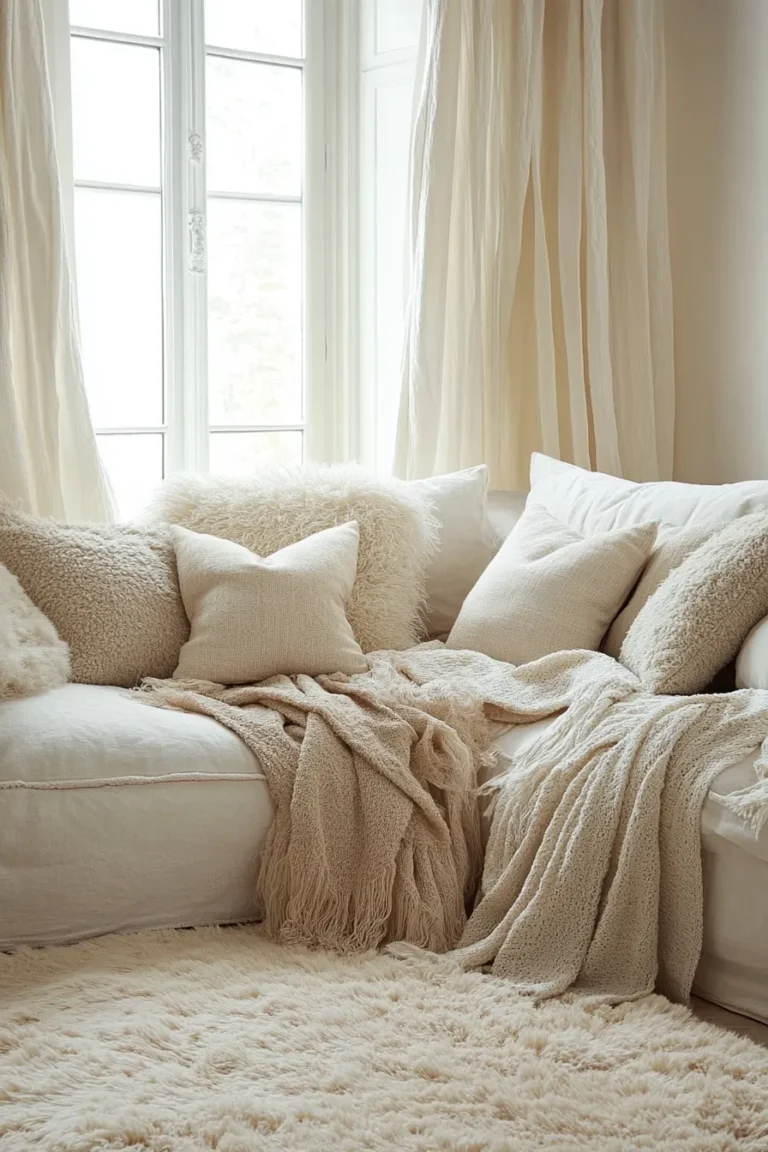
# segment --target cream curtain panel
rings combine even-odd
[[[532,449],[632,479],[668,478],[672,471],[674,411],[673,324],[666,199],[665,95],[662,0],[426,0],[424,80],[415,124],[412,156],[411,261],[395,471],[403,477],[422,477],[487,461],[495,487],[526,488]]]
[[[63,230],[61,198],[40,0],[0,0],[0,492],[32,511],[71,520],[111,518],[112,502],[101,466],[84,391],[71,280]]]

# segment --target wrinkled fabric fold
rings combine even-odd
[[[40,0],[2,0],[0,16],[0,492],[29,511],[71,521],[112,519],[112,499],[99,457],[84,387],[69,259],[65,243],[59,175]]]
[[[412,137],[409,296],[406,314],[395,472],[407,478],[433,475],[486,462],[495,488],[526,489],[531,450],[637,480],[670,478],[673,464],[674,380],[671,271],[667,215],[664,14],[661,0],[488,0],[475,4],[427,0],[423,47],[426,66]]]
[[[278,940],[352,952],[396,941],[441,953],[454,949],[446,961],[469,969],[486,968],[537,999],[569,993],[615,1002],[643,996],[657,987],[675,1000],[688,999],[702,943],[701,809],[715,775],[759,749],[753,786],[732,797],[714,797],[758,828],[768,817],[768,692],[749,690],[718,696],[654,696],[624,667],[604,654],[585,651],[557,653],[517,668],[471,651],[452,651],[435,642],[404,652],[374,653],[370,673],[346,677],[277,677],[260,685],[231,688],[197,682],[145,681],[146,702],[210,715],[240,735],[260,760],[277,811],[262,858],[259,883],[269,932]],[[493,762],[492,742],[501,724],[525,724],[548,717],[556,721],[487,786],[493,794],[493,816],[480,884],[469,920],[481,862],[480,829],[475,784]]]

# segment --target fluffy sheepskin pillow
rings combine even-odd
[[[143,517],[146,522],[176,524],[193,531],[232,540],[265,557],[326,528],[356,521],[360,530],[356,581],[347,605],[347,616],[362,651],[408,648],[419,639],[425,599],[425,569],[437,546],[437,527],[424,497],[403,483],[374,476],[354,465],[267,469],[247,479],[183,474],[169,478],[161,486]]]
[[[676,568],[649,599],[630,628],[621,649],[621,661],[640,678],[647,689],[660,694],[684,694],[700,692],[736,654],[753,625],[768,612],[768,513],[760,512],[740,518],[710,537]]]
[[[30,695],[48,690],[67,682],[70,672],[69,648],[59,637],[54,626],[32,602],[26,594],[15,576],[4,566],[0,564],[0,700]]]
[[[239,544],[176,526],[172,528],[182,595],[191,624],[191,636],[181,651],[175,678],[207,680],[227,684],[255,683],[275,675],[343,673],[349,675],[366,671],[369,665],[355,639],[345,613],[345,603],[354,587],[359,537],[357,525],[352,523],[326,529],[263,559]]]
[[[33,603],[46,615],[70,649],[73,681],[131,687],[146,676],[171,677],[177,664],[180,651],[189,634],[189,625],[179,592],[174,551],[168,528],[145,528],[129,525],[69,525],[28,515],[6,504],[0,506],[0,559],[18,579]]]

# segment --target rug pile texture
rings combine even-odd
[[[768,1149],[768,1052],[749,1041],[695,1020],[687,1009],[655,996],[614,1007],[553,999],[540,1004],[518,994],[507,979],[447,968],[446,963],[384,954],[341,957],[277,945],[250,928],[145,933],[0,957],[0,1148],[5,1152],[93,1152],[111,1149],[157,1152],[259,1152],[263,1149],[335,1152],[456,1150],[461,1152],[596,1149],[606,1152],[652,1148],[672,1152]]]

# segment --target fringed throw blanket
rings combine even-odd
[[[666,697],[644,693],[634,675],[607,656],[590,652],[558,653],[517,669],[481,655],[426,645],[411,651],[373,655],[370,673],[355,677],[283,678],[241,688],[182,682],[145,682],[151,704],[210,714],[242,737],[263,765],[276,810],[259,873],[268,931],[277,939],[344,951],[400,940],[439,952],[460,945],[452,958],[466,968],[487,967],[539,998],[569,990],[618,1001],[646,994],[657,984],[675,1000],[688,998],[702,942],[700,810],[715,774],[762,746],[768,735],[768,693],[745,691],[722,696]],[[487,757],[497,723],[524,723],[560,713],[556,723],[518,757],[511,771],[493,782],[495,809],[478,901],[467,924],[464,913],[479,871],[480,834],[474,791],[477,770]],[[768,812],[765,748],[758,763],[753,788],[720,800],[758,828]]]

